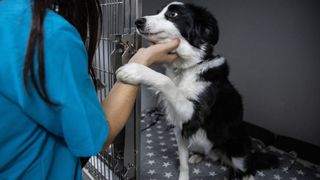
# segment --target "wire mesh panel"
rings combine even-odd
[[[95,56],[94,66],[97,79],[98,95],[101,102],[104,100],[115,82],[115,70],[122,65],[124,53],[130,48],[137,49],[139,48],[141,43],[139,37],[138,39],[135,33],[134,22],[137,17],[141,15],[141,0],[101,0],[102,17],[103,21],[102,28],[102,35]],[[106,179],[110,180],[121,179],[139,179],[139,157],[139,132],[140,98],[138,98],[133,112],[130,117],[128,124],[115,140],[113,144],[105,151],[90,159],[84,168],[84,172],[89,175],[88,177],[95,179]]]

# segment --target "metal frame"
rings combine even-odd
[[[102,31],[102,35],[95,56],[94,64],[98,87],[98,95],[101,102],[103,101],[115,82],[115,70],[122,65],[123,61],[122,56],[128,45],[132,45],[136,51],[141,45],[141,39],[135,33],[134,20],[142,15],[142,0],[101,0],[101,6],[103,18]],[[140,151],[140,93],[139,93],[134,109],[126,126],[107,151],[98,154],[97,156],[90,158],[84,169],[87,178],[112,180],[117,179],[139,179],[140,175],[140,170],[139,166],[140,158],[139,159]]]

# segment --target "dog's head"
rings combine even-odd
[[[191,4],[187,4],[179,2],[172,2],[163,8],[157,15],[147,16],[137,19],[135,23],[137,28],[138,33],[151,42],[158,43],[167,42],[173,39],[177,38],[181,39],[180,45],[176,52],[185,60],[190,62],[187,64],[192,64],[188,58],[192,58],[195,61],[199,61],[213,57],[213,46],[217,43],[219,36],[219,31],[216,19],[205,9]],[[197,58],[193,56],[202,56]]]

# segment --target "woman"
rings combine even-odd
[[[74,0],[0,0],[0,118],[0,179],[81,179],[81,172],[80,157],[86,157],[96,154],[108,146],[124,126],[133,107],[138,90],[137,86],[130,85],[117,82],[106,99],[102,108],[98,101],[92,79],[94,75],[92,69],[92,62],[99,34],[100,20],[100,13],[98,0],[78,1]],[[147,65],[170,62],[176,59],[178,55],[169,53],[178,46],[178,41],[165,44],[151,46],[145,49],[140,49],[130,61]],[[59,9],[55,12],[49,9]]]

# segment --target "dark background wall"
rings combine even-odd
[[[218,20],[221,32],[220,40],[216,47],[216,53],[225,56],[229,62],[231,69],[231,80],[243,96],[245,112],[245,120],[278,133],[299,139],[320,146],[320,19],[320,1],[316,0],[305,1],[301,0],[262,0],[258,1],[252,0],[188,0],[194,3],[206,7]],[[170,1],[151,1],[143,0],[143,14],[152,14],[163,5]],[[155,105],[152,93],[144,89],[142,103],[144,109]]]

